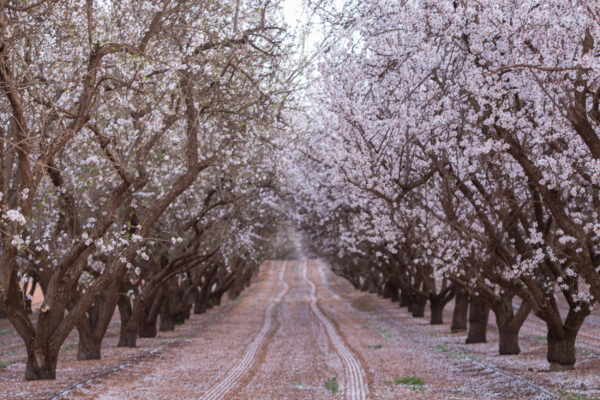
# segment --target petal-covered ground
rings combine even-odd
[[[56,381],[24,382],[23,347],[6,322],[2,320],[0,341],[0,399],[7,399],[262,399],[457,399],[531,399],[564,398],[582,399],[600,396],[599,322],[597,314],[590,316],[578,341],[578,359],[575,371],[549,372],[545,357],[544,324],[531,317],[522,329],[521,342],[522,354],[517,356],[497,356],[497,331],[490,325],[487,344],[464,345],[464,333],[450,334],[448,324],[431,326],[426,318],[415,319],[397,305],[374,295],[354,290],[349,283],[331,273],[325,265],[316,261],[266,262],[254,284],[238,298],[201,315],[194,315],[189,321],[172,332],[160,332],[157,338],[140,340],[137,349],[115,348],[118,337],[118,317],[112,324],[104,344],[102,361],[75,361],[77,334],[69,338],[62,351]],[[450,320],[451,306],[445,312],[446,321]]]

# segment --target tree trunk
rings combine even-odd
[[[156,320],[151,321],[147,321],[143,318],[139,325],[138,333],[139,337],[148,338],[152,338],[157,336],[157,327]]]
[[[206,312],[206,305],[205,300],[203,297],[200,289],[196,289],[194,293],[194,314],[201,314],[205,312]]]
[[[431,296],[430,301],[430,309],[431,311],[430,324],[434,325],[439,324],[443,324],[443,310],[445,305],[444,301],[436,296]]]
[[[463,289],[458,289],[456,295],[455,304],[451,326],[451,332],[458,332],[467,330],[467,318],[469,306],[469,296],[467,291]]]
[[[370,279],[366,277],[362,284],[360,288],[360,291],[368,291],[369,287]]]
[[[492,298],[491,307],[496,316],[496,322],[499,332],[499,355],[513,355],[520,354],[519,338],[518,337],[520,329],[532,309],[529,304],[523,301],[515,314],[514,310],[513,301],[514,295],[510,292],[506,291],[502,291],[498,297]]]
[[[399,291],[397,285],[393,283],[390,283],[389,285],[390,299],[392,302],[397,302],[400,300]]]
[[[520,349],[518,337],[519,332],[519,328],[515,328],[513,324],[507,323],[502,326],[498,325],[499,333],[499,355],[515,355],[520,354]]]
[[[385,299],[392,297],[389,289],[389,285],[388,282],[386,282],[381,285],[380,296]]]
[[[215,306],[220,306],[221,304],[223,293],[220,291],[219,291],[212,294],[211,295],[209,299],[209,304],[210,308],[214,307]]]
[[[130,300],[126,294],[121,294],[119,298],[118,305],[120,316],[121,324],[119,341],[117,347],[136,347],[137,332],[127,329],[128,325],[130,326],[129,322],[132,316],[132,309]]]
[[[190,305],[188,305],[180,308],[178,312],[174,315],[174,320],[175,324],[183,324],[190,316]]]
[[[175,329],[174,314],[177,307],[178,299],[178,292],[179,288],[176,280],[173,278],[168,284],[160,313],[160,322],[159,331],[170,331]]]
[[[52,380],[56,379],[56,371],[58,352],[51,352],[47,349],[37,348],[32,350],[28,349],[28,354],[26,366],[25,377],[26,380]]]
[[[156,337],[157,333],[157,321],[158,315],[160,311],[162,302],[164,298],[164,289],[160,288],[156,296],[151,300],[150,305],[145,306],[143,314],[139,322],[139,327],[138,332],[139,336],[147,338]]]
[[[482,296],[474,296],[471,300],[469,310],[469,328],[466,340],[466,344],[479,343],[486,343],[486,336],[489,314],[489,304]]]
[[[416,297],[412,303],[410,309],[411,312],[413,317],[417,318],[424,317],[425,307],[427,302],[427,298],[423,296],[416,296]]]
[[[112,318],[119,299],[120,287],[120,283],[115,283],[110,286],[108,290],[99,295],[92,306],[88,309],[87,313],[83,315],[77,323],[76,327],[79,333],[78,356],[78,360],[96,360],[101,359],[101,352],[102,342]]]
[[[174,321],[169,314],[161,312],[160,317],[160,325],[159,330],[162,331],[171,331],[175,329],[175,325]]]
[[[569,370],[574,369],[574,365],[576,361],[575,350],[575,342],[577,334],[577,330],[571,330],[565,329],[566,332],[563,336],[551,329],[547,333],[547,359],[550,364],[550,371],[556,371]]]
[[[378,292],[378,287],[375,281],[373,280],[369,280],[368,292],[373,294]]]
[[[400,307],[408,307],[410,312],[411,299],[407,291],[403,289],[402,288],[400,295]]]
[[[101,359],[101,354],[102,338],[98,338],[93,332],[87,332],[83,330],[79,330],[79,339],[77,359],[80,360],[97,360]]]

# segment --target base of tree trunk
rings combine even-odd
[[[550,371],[561,371],[574,369],[574,365],[576,361],[575,350],[575,345],[576,333],[567,335],[566,337],[560,337],[549,330],[547,337],[547,359],[550,364]]]
[[[101,350],[102,340],[97,340],[92,337],[86,337],[80,334],[79,337],[78,351],[77,356],[77,360],[101,360]]]
[[[411,304],[410,310],[412,314],[413,317],[418,318],[424,317],[425,308],[426,304],[426,300],[422,300],[418,299],[416,301]]]
[[[380,294],[382,298],[386,299],[391,297],[391,293],[389,285],[390,284],[384,283],[383,287]]]
[[[482,343],[488,342],[486,337],[489,314],[489,306],[485,300],[481,296],[476,296],[471,301],[469,309],[469,328],[465,344]]]
[[[156,321],[148,322],[142,321],[140,324],[138,331],[138,335],[141,337],[146,338],[152,338],[157,336],[157,326]]]
[[[123,335],[121,335],[117,346],[118,347],[126,347],[135,348],[137,343],[137,334],[129,333]]]
[[[368,288],[368,292],[372,294],[377,293],[378,289],[378,288],[374,281],[370,281],[369,284]]]
[[[469,302],[469,298],[468,294],[465,290],[459,289],[456,294],[455,301],[455,306],[453,312],[451,327],[451,332],[455,333],[458,332],[466,331],[467,327]]]
[[[172,318],[162,318],[162,316],[161,315],[160,321],[160,325],[159,330],[162,331],[171,331],[175,329],[175,324]]]
[[[431,311],[430,324],[434,325],[443,324],[443,315],[444,303],[435,301],[431,302],[430,300],[430,309]]]
[[[206,312],[206,307],[204,304],[200,304],[196,303],[194,305],[194,314],[202,314]]]
[[[518,329],[504,328],[499,328],[499,355],[515,355],[520,354],[520,349],[518,335]]]
[[[565,371],[574,370],[574,365],[568,365],[557,363],[550,362],[550,371],[553,372]]]
[[[409,307],[411,303],[411,301],[410,297],[406,294],[404,290],[402,290],[400,296],[400,307]]]
[[[55,355],[51,355],[47,353],[44,354],[41,350],[29,352],[27,360],[25,375],[25,380],[52,380],[56,379],[57,354]]]
[[[401,299],[400,298],[397,286],[392,285],[391,287],[390,285],[390,300],[393,302],[397,302]]]

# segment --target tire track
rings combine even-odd
[[[368,388],[363,379],[365,373],[356,358],[349,349],[343,342],[333,325],[317,306],[316,285],[307,277],[307,262],[304,261],[303,277],[309,284],[311,288],[310,300],[310,306],[313,312],[325,328],[328,335],[343,363],[346,371],[348,371],[348,379],[345,380],[348,382],[348,387],[345,391],[346,397],[352,400],[367,400]]]
[[[265,312],[265,319],[261,330],[247,349],[239,363],[229,371],[224,378],[205,393],[201,398],[203,400],[215,400],[222,399],[243,377],[245,372],[251,368],[257,353],[271,329],[275,305],[281,301],[289,289],[288,283],[284,280],[284,276],[286,268],[286,264],[284,261],[279,276],[279,282],[284,284],[284,288],[270,304]]]

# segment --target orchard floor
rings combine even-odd
[[[138,349],[117,348],[119,324],[115,317],[105,338],[102,361],[76,361],[76,332],[67,340],[60,355],[56,381],[27,382],[23,380],[25,354],[22,344],[6,320],[0,320],[0,399],[278,399],[372,399],[582,399],[600,397],[600,318],[597,313],[589,317],[578,340],[578,359],[575,371],[549,372],[545,357],[545,329],[543,323],[531,316],[521,331],[521,356],[497,356],[497,332],[490,326],[487,344],[464,345],[465,333],[450,334],[448,324],[430,326],[427,318],[414,319],[396,304],[375,295],[355,291],[349,283],[333,274],[320,262],[286,261],[265,264],[255,282],[236,301],[228,301],[204,314],[192,316],[189,321],[170,332],[160,332],[158,338],[138,340]],[[447,307],[444,320],[450,321],[451,307]]]

